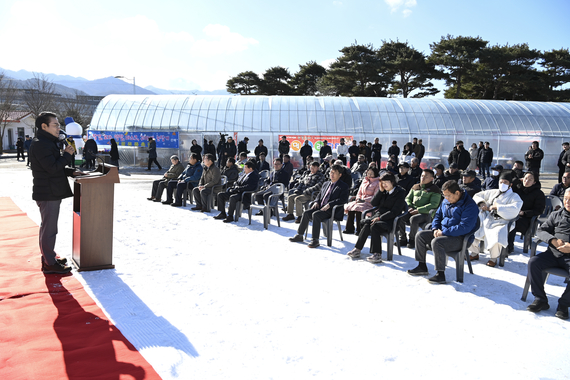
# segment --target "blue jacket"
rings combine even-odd
[[[200,162],[198,162],[194,165],[188,164],[184,171],[182,173],[178,178],[178,180],[184,180],[184,182],[189,183],[187,182],[192,182],[197,184],[201,177],[203,172],[203,168]]]
[[[446,199],[445,199],[437,210],[432,223],[432,230],[440,229],[443,233],[444,236],[462,236],[468,234],[475,228],[478,218],[478,214],[479,210],[477,205],[470,196],[462,189],[463,195],[457,202],[452,204]]]

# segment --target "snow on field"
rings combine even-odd
[[[158,171],[151,174],[132,170],[121,174],[121,183],[115,186],[114,233],[114,270],[74,273],[114,323],[165,379],[301,379],[440,378],[477,379],[481,378],[560,379],[569,377],[570,365],[565,352],[570,337],[569,324],[554,317],[558,297],[563,291],[563,279],[550,278],[547,287],[551,309],[535,315],[525,310],[533,297],[524,302],[520,300],[525,279],[528,256],[522,254],[522,240],[516,239],[516,251],[501,269],[485,267],[485,259],[474,264],[474,276],[466,272],[464,283],[455,282],[455,263],[450,259],[446,285],[431,285],[422,277],[408,276],[405,271],[416,266],[412,250],[406,248],[390,262],[374,265],[364,261],[351,261],[346,255],[356,242],[356,236],[346,236],[341,243],[336,227],[331,248],[321,236],[321,248],[309,249],[305,244],[288,242],[298,225],[285,221],[277,228],[274,217],[268,230],[263,229],[261,217],[254,217],[250,226],[245,213],[238,223],[225,224],[212,218],[216,213],[202,214],[147,201],[152,180],[158,178]],[[31,197],[31,171],[2,163],[0,167],[0,196],[10,196],[36,223],[40,221],[38,209]],[[57,248],[58,254],[71,258],[72,199],[62,201]],[[428,255],[428,265],[433,275],[433,257]]]

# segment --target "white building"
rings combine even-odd
[[[18,137],[21,137],[24,142],[26,134],[33,138],[34,134],[34,126],[35,120],[30,112],[21,111],[9,112],[7,119],[0,122],[0,128],[5,128],[2,140],[2,147],[4,151],[10,149],[15,149]]]

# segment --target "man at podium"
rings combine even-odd
[[[30,148],[29,155],[33,178],[33,192],[32,197],[36,202],[40,210],[41,218],[41,225],[39,231],[39,244],[42,255],[42,271],[47,274],[63,274],[71,271],[71,267],[66,265],[67,259],[58,257],[54,250],[56,241],[57,229],[61,200],[73,196],[67,177],[82,173],[65,166],[71,163],[74,152],[74,148],[70,145],[64,146],[62,155],[59,137],[60,127],[56,114],[49,112],[41,112],[35,122],[35,126],[37,131]]]

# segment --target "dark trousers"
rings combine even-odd
[[[153,183],[151,193],[151,197],[153,197],[156,199],[161,199],[164,188],[168,185],[168,180],[163,178],[163,179],[153,181]]]
[[[24,149],[22,148],[17,148],[17,160],[19,160],[21,155],[22,160],[25,160]]]
[[[31,165],[29,163],[29,150],[26,151],[27,155],[27,166]],[[560,180],[559,182],[561,182]]]
[[[55,201],[36,201],[37,204],[40,210],[41,218],[41,223],[39,231],[39,245],[43,260],[48,265],[54,265],[56,262],[56,253],[54,249],[56,241],[56,236],[58,232],[57,226],[60,208],[61,200]]]
[[[304,211],[301,219],[299,228],[297,233],[303,236],[308,227],[309,222],[312,218],[312,241],[318,241],[320,235],[321,223],[325,220],[330,219],[332,215],[332,208],[330,208],[326,211],[322,211],[318,208],[315,209],[311,208],[311,209]]]
[[[218,194],[217,198],[218,204],[217,206],[219,211],[226,214],[229,217],[233,217],[234,213],[236,209],[237,202],[241,201],[242,197],[242,193],[235,194],[231,194],[226,192],[223,192]],[[243,203],[243,208],[246,209],[250,206],[250,196],[245,196]],[[225,202],[229,200],[229,205],[227,214],[225,211]]]
[[[392,230],[393,220],[385,221],[379,221],[373,224],[371,223],[371,219],[365,219],[361,224],[361,229],[356,243],[355,248],[362,250],[369,235],[371,238],[370,253],[382,253],[382,236],[387,234]],[[388,244],[392,244],[389,241]]]
[[[484,179],[489,176],[490,176],[490,164],[485,163],[481,162],[480,165],[480,175],[482,175]]]
[[[70,164],[72,168],[76,168],[75,163],[75,156],[77,155],[73,154],[72,157],[71,163]]]
[[[197,187],[192,190],[193,192],[193,196],[196,206],[196,207],[200,208],[206,212],[209,212],[208,205],[208,198],[211,193],[212,195],[212,188],[204,188],[201,190]]]
[[[508,237],[508,248],[513,250],[514,246],[514,242],[517,232],[521,232],[524,235],[530,227],[530,224],[531,218],[525,217],[519,217],[515,224],[515,228],[511,231],[509,232]]]
[[[110,159],[111,166],[112,165],[113,165],[117,167],[118,170],[119,168],[119,159]]]
[[[355,218],[356,220],[356,231],[360,231],[360,222],[362,214],[362,212],[356,211],[348,211],[345,232],[350,234],[355,232]]]
[[[561,183],[562,181],[562,177],[566,170],[566,168],[564,167],[560,168],[559,166],[558,181],[558,183]]]
[[[544,301],[548,301],[544,288],[544,279],[542,271],[549,268],[561,268],[567,271],[570,269],[564,257],[556,258],[549,248],[546,251],[531,258],[528,262],[528,274],[530,281],[532,294],[537,298]],[[559,300],[559,306],[564,307],[570,307],[570,284],[568,284],[564,292]]]
[[[257,204],[262,205],[266,204],[268,202],[268,198],[274,193],[272,191],[264,190],[266,191],[262,191],[255,193],[255,199],[257,203]]]
[[[147,169],[150,170],[153,162],[158,166],[159,170],[163,169],[162,168],[161,166],[158,162],[156,158],[149,158],[148,162],[148,166]]]
[[[350,161],[350,168],[351,168],[358,162],[358,158],[356,157],[357,158],[352,158],[351,156]]]
[[[181,204],[182,202],[182,195],[184,191],[185,191],[187,187],[187,183],[186,182],[178,183],[178,180],[171,180],[168,182],[167,189],[167,201],[170,202],[173,200],[172,194],[175,188],[176,190],[175,204]],[[191,183],[188,187],[191,191],[193,187]]]
[[[419,228],[419,225],[428,222],[430,222],[431,218],[429,214],[421,214],[411,215],[408,213],[399,219],[398,227],[399,237],[401,241],[406,240],[405,225],[408,224],[410,225],[409,241],[415,242],[415,237]]]
[[[345,155],[338,155],[337,159],[340,159],[346,167],[346,164],[347,160]]]
[[[463,237],[442,236],[434,238],[432,230],[425,230],[420,232],[416,235],[415,244],[415,257],[418,262],[425,263],[426,259],[427,251],[431,249],[434,255],[435,263],[435,269],[438,271],[445,271],[446,255],[446,251],[451,252],[456,252],[462,249]]]

